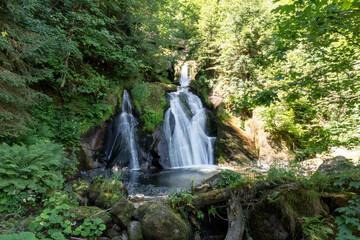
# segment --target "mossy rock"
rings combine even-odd
[[[300,239],[303,235],[302,229],[303,217],[311,217],[317,215],[328,216],[329,212],[328,206],[322,200],[320,194],[312,190],[308,190],[296,184],[281,186],[268,192],[269,193],[263,195],[259,202],[256,203],[253,209],[249,214],[248,223],[250,230],[251,236],[255,239],[279,240],[292,239]]]
[[[185,221],[177,214],[171,210],[171,208],[166,205],[159,203],[154,203],[149,206],[145,215],[141,221],[141,226],[142,232],[144,239],[153,240],[185,240],[191,238],[191,229],[189,224]]]
[[[171,85],[167,85],[162,83],[155,83],[137,82],[131,92],[138,115],[143,124],[143,130],[151,132],[155,130],[158,125],[163,121],[164,113],[168,105],[165,97],[167,93],[168,89],[171,89]]]
[[[352,162],[348,159],[342,156],[337,156],[333,158],[325,159],[324,161],[319,167],[317,170],[317,173],[325,174],[333,176],[339,175],[347,172],[351,172],[353,170],[354,166]]]
[[[143,238],[142,232],[141,229],[141,225],[139,221],[131,221],[127,228],[128,236],[129,236],[129,240],[142,240]]]
[[[74,213],[75,215],[74,221],[75,219],[75,221],[80,223],[84,221],[84,219],[88,218],[92,218],[93,219],[98,218],[102,219],[105,224],[109,223],[111,220],[111,215],[107,212],[102,209],[95,206],[76,206],[71,209],[71,213]]]
[[[109,208],[113,206],[113,205],[123,197],[127,197],[128,193],[128,192],[123,183],[117,180],[109,179],[99,179],[101,180],[96,180],[91,186],[89,190],[89,198],[91,202],[95,205],[99,207],[105,208]]]
[[[86,195],[88,194],[90,187],[90,182],[89,182],[85,180],[79,180],[72,181],[70,185],[74,192],[78,194],[82,197],[88,196]]]
[[[151,203],[146,203],[141,205],[133,212],[132,216],[137,220],[141,221],[145,215],[148,209],[151,205]]]
[[[127,228],[127,227],[129,224],[133,213],[135,209],[133,203],[123,197],[111,208],[110,213],[112,214],[114,222],[120,226],[122,228]]]

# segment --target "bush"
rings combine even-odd
[[[20,206],[24,203],[35,202],[37,196],[41,196],[49,190],[62,187],[64,180],[64,174],[68,174],[75,169],[75,164],[66,157],[61,145],[45,140],[40,140],[34,144],[29,146],[21,145],[10,145],[3,143],[0,147],[0,192],[0,212],[7,211],[12,211]]]

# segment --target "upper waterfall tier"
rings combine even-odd
[[[190,79],[188,75],[188,66],[186,62],[182,69],[180,82],[182,87],[178,88],[177,92],[170,93],[170,107],[165,114],[164,123],[164,132],[168,146],[170,163],[170,167],[178,167],[200,165],[213,165],[213,145],[215,138],[207,135],[207,119],[206,110],[203,106],[199,97],[190,92],[187,87],[190,83]]]
[[[189,63],[185,62],[181,70],[180,85],[183,87],[188,87],[190,83],[190,79],[191,81],[189,74],[188,68],[188,64]]]

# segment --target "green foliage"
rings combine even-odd
[[[185,24],[170,18],[175,12],[187,19],[193,19],[192,2],[162,0],[158,1],[151,0],[141,1],[137,0],[109,1],[81,0],[76,2],[66,1],[54,2],[50,0],[21,1],[17,2],[6,0],[0,3],[0,26],[2,33],[0,37],[0,78],[2,83],[0,87],[0,141],[13,141],[24,135],[32,135],[35,125],[47,124],[55,140],[59,141],[75,151],[79,143],[77,136],[96,124],[107,119],[114,111],[114,89],[120,90],[121,86],[131,84],[131,79],[145,77],[151,79],[168,68],[168,62],[174,58],[169,47],[171,43],[170,32],[185,35],[194,30],[190,23]],[[160,115],[149,113],[147,117],[149,122],[159,122]],[[170,6],[180,6],[184,11],[179,12]],[[37,102],[41,105],[33,112]],[[150,125],[145,127],[150,129],[154,126]]]
[[[342,214],[337,217],[335,221],[338,226],[338,233],[336,237],[337,240],[344,239],[357,239],[360,231],[360,198],[358,194],[354,194],[351,200],[348,201],[348,206],[335,209],[338,212]],[[350,169],[350,174],[341,174],[339,178],[335,183],[335,185],[342,186],[352,189],[360,189],[360,178],[359,173],[356,168],[354,169]]]
[[[75,214],[71,212],[71,204],[75,203],[66,195],[59,192],[56,192],[53,197],[51,197],[47,200],[44,201],[44,205],[46,208],[36,217],[35,221],[31,222],[29,229],[36,232],[37,236],[40,238],[63,239],[66,239],[66,236],[77,236],[88,237],[89,239],[93,239],[97,236],[100,236],[106,227],[100,218],[90,219],[91,218],[86,218],[81,225],[78,225],[75,220]]]
[[[143,129],[149,131],[153,131],[163,120],[164,113],[167,103],[164,97],[166,93],[164,88],[160,85],[142,82],[137,82],[133,88],[131,92],[132,96],[133,96],[135,105],[140,113],[143,113],[140,117],[144,124]]]
[[[172,193],[169,197],[168,202],[171,208],[177,211],[183,215],[183,216],[187,216],[187,210],[195,208],[192,205],[192,201],[197,198],[197,196],[184,189],[180,190],[180,191]],[[201,218],[201,213],[203,214],[201,211],[200,216]],[[198,215],[199,217],[199,212]]]
[[[49,190],[62,187],[64,180],[64,174],[71,174],[75,166],[73,161],[65,157],[65,153],[61,145],[46,140],[42,140],[30,146],[20,145],[15,145],[11,146],[5,143],[0,145],[0,180],[1,198],[0,211],[12,211],[23,203],[34,202],[37,196],[42,196]]]
[[[245,178],[244,178],[242,173],[234,172],[230,170],[222,170],[221,173],[221,180],[220,178],[215,186],[214,184],[214,189],[221,188],[233,187],[246,184],[249,181]]]
[[[213,90],[224,98],[223,104],[228,112],[239,112],[251,110],[263,104],[262,114],[268,131],[287,143],[289,148],[298,154],[299,159],[310,157],[315,153],[325,151],[332,146],[358,146],[360,137],[358,126],[360,122],[359,107],[359,75],[360,40],[358,36],[359,26],[358,1],[323,0],[305,1],[244,1],[223,0],[219,1],[197,1],[200,7],[198,24],[199,34],[196,38],[199,42],[194,54],[200,64],[196,87],[198,93],[207,99],[207,94]],[[206,84],[205,79],[211,79],[212,84]]]
[[[334,235],[333,229],[332,231],[333,226],[331,223],[327,223],[326,221],[327,219],[322,217],[321,215],[314,215],[316,216],[308,217],[304,217],[301,219],[305,221],[302,225],[302,229],[305,236],[310,239],[319,240],[324,240],[329,239],[329,235]]]
[[[216,208],[213,206],[212,206],[208,209],[208,213],[210,217],[212,215],[214,218],[216,214]]]
[[[202,221],[204,218],[204,213],[200,210],[198,210],[197,213],[197,218],[201,219]]]
[[[336,222],[338,226],[338,233],[336,239],[358,239],[358,234],[360,230],[360,197],[357,195],[353,195],[351,200],[349,200],[349,206],[341,208],[336,209],[337,213],[338,212],[343,214],[337,217],[335,222]],[[357,235],[354,234],[357,233]]]

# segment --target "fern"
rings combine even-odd
[[[61,187],[65,179],[63,175],[68,168],[73,165],[66,157],[61,145],[43,140],[29,146],[21,145],[15,145],[11,146],[5,143],[0,146],[0,191],[6,194],[5,195],[1,195],[0,198],[12,198],[14,201],[16,195],[30,193],[35,193],[35,195],[40,195],[45,194],[48,190]],[[0,207],[0,211],[5,209]]]

